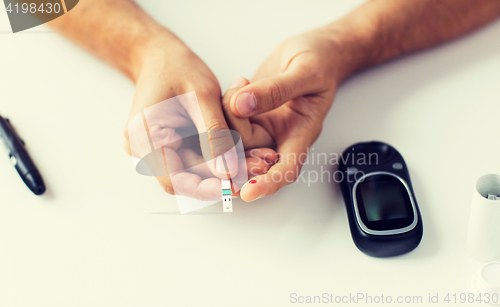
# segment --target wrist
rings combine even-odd
[[[368,66],[373,65],[378,53],[373,37],[372,28],[361,23],[352,25],[351,21],[347,22],[342,19],[322,28],[323,31],[327,32],[336,50],[335,54],[336,58],[337,70],[336,76],[337,84],[339,84],[356,72]]]
[[[151,29],[151,31],[136,41],[132,49],[131,50],[129,68],[131,75],[132,81],[136,83],[142,71],[151,65],[158,66],[167,59],[168,55],[177,52],[182,52],[182,50],[189,50],[187,46],[176,36],[168,30],[160,26],[156,29]]]

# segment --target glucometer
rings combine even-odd
[[[393,147],[385,143],[374,141],[354,144],[343,152],[339,164],[339,169],[344,177],[340,184],[347,211],[352,238],[357,248],[367,255],[378,257],[388,257],[395,256],[410,252],[418,246],[423,234],[423,227],[422,220],[412,186],[407,166],[401,154]]]

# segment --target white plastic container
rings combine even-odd
[[[489,174],[481,177],[477,180],[474,190],[471,209],[469,226],[467,238],[467,249],[469,253],[474,259],[485,262],[495,260],[500,257],[500,200],[488,199],[488,195],[493,195],[500,196],[500,175]]]
[[[484,302],[490,305],[499,306],[500,304],[500,262],[491,262],[484,265],[475,275],[472,281],[472,287],[478,295],[480,293]]]

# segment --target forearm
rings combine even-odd
[[[142,54],[162,40],[180,41],[177,37],[157,23],[141,10],[132,0],[86,0],[80,2],[76,7],[65,15],[49,23],[55,30],[112,65],[121,71],[129,78],[135,81],[142,65]]]
[[[500,1],[495,0],[370,0],[343,18],[325,27],[328,31],[332,32],[341,51],[341,63],[339,63],[339,82],[353,73],[362,69],[414,51],[422,49],[448,41],[482,26],[500,16]]]

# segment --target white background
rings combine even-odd
[[[388,63],[356,75],[341,86],[320,137],[314,145],[314,152],[339,153],[352,143],[370,140],[385,141],[397,148],[406,159],[424,222],[424,237],[420,246],[410,254],[390,259],[378,259],[365,256],[353,244],[339,187],[332,183],[296,183],[267,198],[249,204],[236,199],[233,214],[201,214],[179,215],[174,197],[165,194],[154,179],[135,174],[130,157],[122,150],[124,128],[135,87],[116,71],[66,41],[44,26],[12,35],[6,13],[0,10],[0,115],[9,117],[26,143],[49,188],[43,197],[34,196],[23,183],[5,156],[0,158],[0,306],[290,306],[290,294],[313,295],[366,292],[370,295],[421,295],[426,303],[429,293],[438,294],[441,301],[447,293],[471,292],[470,281],[480,264],[469,257],[465,250],[465,238],[474,180],[484,173],[500,173],[500,21],[451,43]],[[290,36],[332,21],[348,12],[363,1],[228,1],[143,1],[138,2],[160,22],[178,34],[213,70],[225,90],[235,76],[252,77],[258,66],[279,42]],[[322,165],[304,166],[304,172],[319,171]]]

